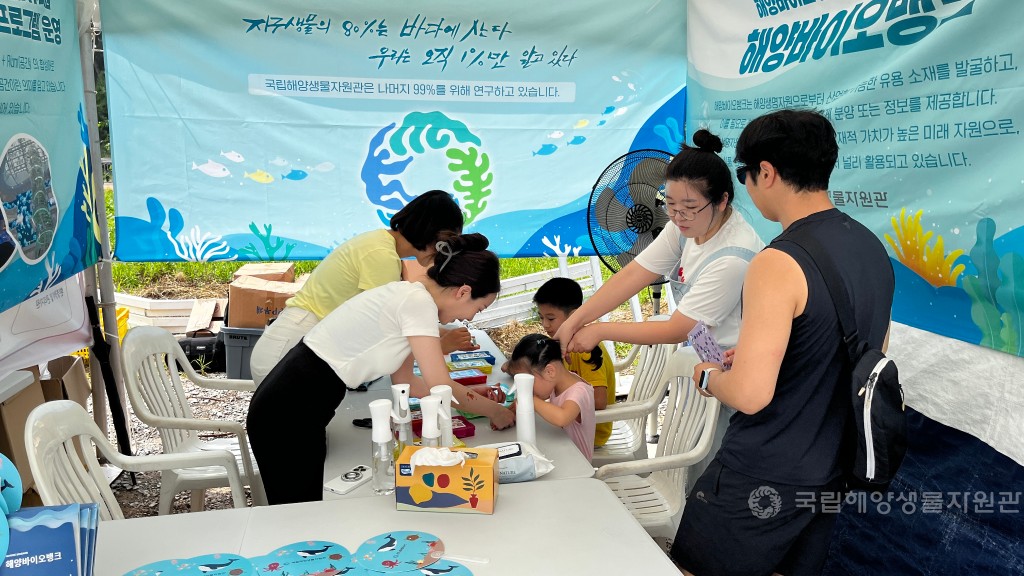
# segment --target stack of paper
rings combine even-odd
[[[6,516],[11,530],[9,547],[0,572],[3,576],[50,576],[57,575],[92,576],[96,543],[96,533],[99,517],[97,504],[77,504],[24,508]]]

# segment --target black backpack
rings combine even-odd
[[[907,450],[907,429],[904,398],[896,364],[880,350],[873,348],[858,335],[851,299],[832,259],[815,238],[808,235],[793,235],[785,238],[803,249],[810,257],[824,279],[835,307],[852,369],[849,392],[852,403],[852,412],[842,440],[840,459],[848,488],[882,491],[886,490],[902,462]]]

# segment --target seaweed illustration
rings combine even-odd
[[[953,266],[955,262],[965,251],[958,249],[944,255],[944,242],[941,235],[937,235],[932,231],[924,232],[920,222],[923,211],[919,210],[912,216],[908,216],[906,206],[901,211],[898,219],[894,216],[891,220],[896,240],[886,233],[885,238],[901,262],[935,287],[944,286],[956,286],[958,278],[966,268],[962,264]],[[934,246],[928,245],[934,235]]]
[[[679,149],[680,145],[684,138],[677,120],[672,117],[668,117],[663,124],[658,124],[653,128],[653,132],[665,142],[666,150],[675,150]]]
[[[1020,356],[1024,354],[1024,317],[1024,256],[1011,252],[999,257],[994,248],[995,222],[988,217],[978,221],[976,242],[969,255],[978,271],[977,276],[964,275],[963,286],[972,301],[971,310],[972,319],[982,333],[981,345]]]
[[[251,242],[236,252],[249,256],[254,260],[273,260],[278,259],[285,260],[296,245],[292,243],[285,245],[283,239],[279,237],[272,241],[272,224],[264,224],[264,233],[261,233],[255,222],[251,222],[249,228],[253,233],[261,242],[264,250],[264,254],[260,254],[259,250],[255,244]],[[285,248],[284,255],[280,258],[275,257],[276,253],[283,247]]]
[[[468,127],[460,121],[449,118],[441,112],[411,112],[403,120],[402,126],[391,135],[389,142],[391,150],[397,155],[403,156],[409,153],[409,149],[420,154],[425,151],[424,142],[432,149],[441,149],[448,146],[452,136],[459,142],[480,145],[481,141],[476,135],[469,131]],[[405,146],[408,139],[408,148]]]
[[[175,252],[182,260],[194,262],[206,262],[219,256],[225,255],[231,250],[226,241],[222,241],[221,235],[214,236],[209,233],[202,234],[198,225],[193,227],[189,234],[181,234],[174,238],[168,230],[167,236],[174,247]],[[237,259],[237,254],[227,258],[218,258],[223,261],[229,261]]]
[[[51,253],[49,259],[43,260],[47,274],[46,278],[40,281],[36,288],[31,292],[30,297],[35,297],[42,293],[51,289],[59,283],[61,274],[61,267],[56,261],[56,254]]]
[[[490,187],[493,181],[493,174],[489,173],[490,161],[488,154],[482,153],[475,147],[469,147],[466,151],[456,148],[446,150],[446,156],[453,161],[447,166],[453,173],[462,173],[453,184],[454,191],[464,194],[461,202],[465,215],[465,224],[468,225],[485,210],[487,203],[485,199],[492,193]]]

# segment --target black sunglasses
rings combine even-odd
[[[745,185],[745,181],[750,168],[745,165],[741,165],[736,168],[736,176],[740,183]]]

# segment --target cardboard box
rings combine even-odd
[[[414,453],[423,448],[416,446],[407,446],[399,457],[396,468],[396,504],[398,510],[493,514],[499,482],[499,468],[496,448],[452,448],[451,451],[460,451],[467,454],[466,462],[461,466],[417,466],[414,472],[409,462]]]
[[[233,277],[236,281],[239,277],[248,276],[262,279],[270,281],[275,281],[291,283],[295,280],[294,269],[293,263],[283,262],[277,262],[261,263],[258,262],[245,264],[234,273]]]
[[[18,371],[9,376],[5,381],[17,381],[16,389],[24,384],[25,373],[31,381],[27,385],[0,402],[0,452],[8,456],[17,468],[22,478],[23,492],[34,486],[34,481],[27,457],[26,443],[24,438],[26,422],[30,412],[45,401],[38,376],[30,371]]]
[[[249,276],[243,276],[233,281],[229,287],[229,303],[228,326],[239,328],[265,328],[269,320],[276,317],[284,308],[287,300],[294,296],[300,287],[297,283],[271,281]]]
[[[47,365],[50,377],[40,381],[43,395],[46,401],[69,399],[75,401],[88,410],[87,401],[92,391],[86,373],[82,359],[76,356],[65,356],[50,361]]]

